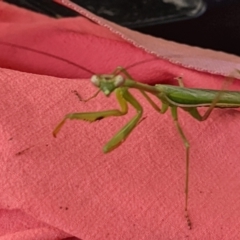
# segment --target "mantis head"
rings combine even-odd
[[[120,75],[93,75],[91,78],[91,82],[97,87],[107,96],[108,96],[117,88],[123,85],[125,81],[125,79]]]

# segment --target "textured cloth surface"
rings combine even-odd
[[[173,77],[182,76],[186,87],[221,89],[225,75],[229,75],[236,68],[240,69],[240,59],[235,56],[191,47],[146,36],[100,20],[99,24],[106,24],[117,33],[121,33],[122,37],[106,28],[83,17],[55,20],[14,7],[0,2],[0,85],[0,142],[1,146],[0,203],[0,239],[62,239],[72,236],[83,240],[108,239],[149,239],[153,240],[180,239],[214,239],[239,239],[240,217],[240,142],[238,133],[240,128],[240,115],[238,110],[214,110],[206,122],[198,122],[180,109],[179,114],[179,121],[191,145],[190,158],[189,213],[194,228],[190,231],[187,227],[184,210],[185,148],[173,122],[169,111],[162,116],[152,108],[138,91],[131,90],[144,108],[144,119],[122,145],[109,154],[102,154],[102,147],[136,112],[131,108],[126,116],[106,119],[92,123],[80,121],[68,121],[55,140],[52,135],[53,129],[66,113],[92,111],[119,108],[114,97],[107,98],[102,94],[86,103],[80,101],[73,92],[77,90],[84,99],[96,93],[96,88],[90,84],[89,77],[94,73],[110,73],[119,65],[127,67],[139,62],[146,62],[132,66],[128,69],[131,75],[139,81],[146,83],[175,83]],[[229,89],[240,91],[240,82],[236,79]],[[136,47],[126,39],[160,56],[157,58],[140,48]],[[66,59],[82,67],[65,62],[61,59]]]

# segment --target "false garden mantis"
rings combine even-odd
[[[153,86],[136,82],[124,68],[118,67],[112,74],[94,75],[92,76],[91,81],[99,90],[91,97],[83,101],[87,101],[97,96],[102,91],[106,97],[107,96],[114,92],[116,94],[116,98],[120,106],[120,110],[116,109],[94,112],[71,113],[66,115],[53,131],[54,138],[68,119],[73,120],[83,120],[93,122],[108,117],[124,115],[128,113],[128,104],[132,105],[136,110],[136,115],[111,138],[103,148],[103,152],[107,153],[113,150],[123,143],[132,131],[138,124],[142,118],[143,110],[142,106],[137,100],[129,91],[130,88],[138,89],[154,109],[161,114],[164,114],[170,107],[171,114],[175,125],[183,141],[186,151],[186,168],[185,191],[185,216],[187,220],[188,227],[191,229],[191,223],[188,212],[189,158],[189,153],[190,145],[178,121],[178,107],[189,113],[191,116],[199,121],[203,121],[207,119],[214,108],[236,108],[240,107],[240,103],[239,92],[229,91],[222,91],[203,89],[184,88],[181,78],[177,78],[179,86],[166,85],[158,84]],[[146,94],[148,93],[155,96],[163,103],[161,108]],[[197,107],[209,107],[202,116],[198,110]]]
[[[128,90],[130,88],[134,88],[139,90],[154,109],[159,113],[163,114],[170,108],[174,122],[186,148],[186,168],[185,191],[185,216],[187,220],[189,228],[191,228],[191,224],[188,212],[188,205],[189,161],[189,152],[190,146],[184,133],[178,122],[178,116],[177,109],[180,108],[189,113],[191,116],[200,121],[206,120],[209,116],[214,108],[236,108],[240,107],[240,103],[239,92],[229,91],[222,91],[203,89],[195,89],[185,88],[180,78],[177,79],[180,86],[175,86],[159,84],[153,86],[136,82],[124,68],[119,67],[111,74],[107,75],[95,75],[91,78],[91,82],[99,89],[96,94],[84,101],[87,101],[95,97],[102,91],[107,97],[114,91],[121,110],[116,109],[98,112],[71,113],[66,115],[62,121],[58,125],[53,132],[53,135],[56,136],[67,119],[86,120],[91,122],[108,117],[115,116],[121,116],[127,114],[128,110],[128,102],[136,109],[137,113],[129,123],[128,123],[104,146],[103,151],[106,153],[111,151],[118,147],[123,142],[142,119],[143,110],[141,105]],[[79,67],[80,66],[65,59],[44,52],[13,44],[1,42],[0,43],[3,44],[16,47],[46,55]],[[157,97],[162,103],[162,107],[161,108],[146,94],[149,93]],[[207,111],[202,116],[198,111],[197,107],[208,107]],[[81,67],[83,69],[90,72],[87,68]],[[136,63],[131,66],[137,65]],[[240,74],[239,70],[236,71]]]

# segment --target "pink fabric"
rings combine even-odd
[[[72,91],[77,90],[84,99],[90,96],[97,90],[88,82],[92,73],[110,73],[117,66],[121,65],[125,67],[149,59],[153,60],[131,67],[129,71],[135,79],[147,83],[174,83],[173,77],[182,76],[186,87],[202,87],[220,89],[225,75],[229,75],[235,68],[240,69],[240,60],[237,56],[191,47],[154,38],[137,33],[100,19],[99,23],[112,29],[115,33],[82,17],[56,20],[46,17],[0,2],[0,67],[0,110],[1,114],[0,127],[1,156],[0,169],[0,239],[62,239],[72,236],[85,240],[100,239],[149,239],[154,240],[165,239],[210,239],[239,239],[240,217],[240,141],[239,137],[240,119],[239,110],[215,110],[206,122],[199,123],[184,112],[179,110],[179,120],[191,145],[190,156],[190,177],[189,210],[193,226],[191,231],[187,229],[184,213],[185,150],[169,113],[162,115],[154,111],[137,91],[131,91],[143,105],[145,119],[119,148],[108,154],[102,154],[102,147],[134,114],[134,110],[130,108],[129,115],[119,118],[111,118],[93,123],[69,120],[55,140],[52,136],[52,130],[67,112],[95,111],[118,107],[113,95],[109,100],[101,94],[87,103],[80,103]],[[64,58],[85,68],[76,67],[59,59],[53,58],[49,54]],[[153,61],[154,56],[128,42],[129,41],[160,56]],[[230,88],[240,91],[240,84],[237,79]],[[30,51],[27,47],[38,51]],[[13,44],[25,47],[19,48]]]

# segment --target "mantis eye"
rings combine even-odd
[[[100,85],[99,77],[97,75],[93,75],[91,78],[91,82],[97,87],[101,86]]]
[[[117,75],[115,78],[114,82],[114,86],[117,87],[121,86],[124,82],[124,78],[120,75]]]

